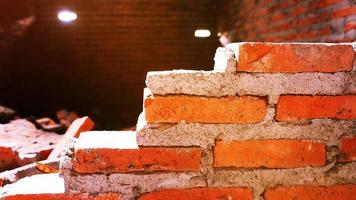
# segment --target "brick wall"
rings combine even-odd
[[[137,131],[96,131],[82,132],[78,138],[69,142],[60,162],[61,188],[66,190],[54,196],[80,199],[77,193],[109,196],[114,195],[112,199],[139,199],[143,200],[158,199],[193,199],[293,200],[297,199],[314,200],[335,199],[354,200],[356,195],[356,139],[355,135],[356,105],[356,73],[355,50],[351,43],[336,44],[256,43],[236,43],[218,49],[217,60],[225,60],[225,67],[217,63],[214,71],[178,70],[149,72],[146,81],[147,87],[144,94],[143,113],[139,118]],[[19,195],[11,193],[11,189],[20,183],[4,186],[3,193],[7,199],[32,199],[37,197],[48,198],[48,194],[28,193],[19,190]],[[227,54],[221,55],[222,50]]]
[[[351,0],[231,0],[220,1],[219,10],[218,31],[232,42],[237,41],[297,41],[320,42],[335,42],[356,41],[356,3]]]
[[[0,103],[13,107],[22,113],[43,115],[52,114],[58,109],[63,107],[93,116],[98,125],[105,123],[115,125],[105,128],[116,128],[116,126],[130,126],[134,124],[140,111],[145,75],[147,71],[169,68],[173,65],[178,68],[206,69],[212,66],[213,62],[212,58],[218,43],[216,39],[216,6],[213,0],[183,1],[165,0],[160,2],[145,0],[132,1],[128,0],[89,1],[62,1],[50,2],[46,0],[29,1],[35,17],[35,22],[27,31],[25,35],[17,41],[2,64],[0,78],[1,82],[0,86],[1,92]],[[62,24],[57,19],[57,12],[64,8],[71,9],[78,13],[78,20],[71,24]],[[206,28],[212,30],[212,37],[203,39],[194,38],[194,30],[198,28]]]

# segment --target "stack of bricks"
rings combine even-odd
[[[147,95],[144,101],[144,113],[139,121],[138,140],[140,146],[176,146],[188,148],[198,147],[202,150],[200,172],[206,184],[201,191],[211,188],[217,190],[229,188],[230,192],[226,196],[233,195],[233,191],[240,190],[245,191],[246,199],[356,199],[356,131],[356,74],[355,53],[352,44],[240,43],[228,45],[226,49],[217,49],[215,70],[211,72],[187,71],[153,72],[148,73],[146,83],[151,94]],[[158,195],[168,193],[164,190],[151,195]],[[244,199],[243,196],[236,199]]]
[[[65,190],[68,195],[78,195],[83,193],[107,195],[118,195],[111,199],[228,199],[251,200],[337,199],[354,200],[356,196],[356,135],[355,130],[356,120],[356,78],[355,53],[352,44],[237,43],[217,50],[214,71],[180,71],[148,72],[144,100],[144,111],[139,118],[136,132],[90,132],[82,133],[78,140],[69,145],[61,161],[61,173],[64,178]]]
[[[260,43],[230,44],[226,49],[218,49],[215,70],[207,72],[199,71],[180,71],[149,72],[147,76],[144,103],[144,111],[138,122],[137,141],[140,148],[134,150],[108,149],[97,146],[100,150],[74,148],[74,154],[69,156],[66,162],[62,163],[67,192],[116,192],[122,194],[125,199],[226,199],[290,199],[310,196],[319,199],[355,198],[356,192],[355,138],[353,130],[356,116],[356,95],[354,64],[354,48],[349,44],[282,44]]]

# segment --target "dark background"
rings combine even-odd
[[[19,35],[8,33],[7,37],[13,37],[6,56],[2,55],[1,71],[0,80],[1,97],[0,104],[14,108],[24,115],[46,116],[55,114],[58,109],[64,108],[76,111],[82,114],[91,116],[105,128],[119,128],[135,125],[138,116],[142,109],[142,100],[145,77],[147,71],[179,68],[190,69],[211,69],[213,65],[213,56],[218,45],[216,29],[216,3],[212,0],[163,0],[159,1],[145,0],[66,0],[56,1],[40,0],[32,1],[16,0],[15,2],[7,3],[2,2],[0,6],[11,22],[31,16],[35,18],[34,22]],[[75,11],[78,15],[78,19],[70,24],[64,24],[57,19],[57,12],[63,9],[69,9]],[[211,30],[213,37],[205,38],[194,38],[194,31],[198,28],[205,28]],[[3,41],[3,34],[0,42],[10,43],[10,41]]]

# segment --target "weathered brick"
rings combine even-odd
[[[15,152],[10,148],[8,147],[4,147],[0,146],[0,172],[6,170],[17,167],[17,161],[16,163],[17,157],[17,156]]]
[[[14,120],[7,124],[0,124],[0,171],[17,167],[41,160],[47,159],[48,154],[52,151],[54,145],[58,143],[62,137],[62,136],[52,132],[43,131],[36,128],[35,125],[28,121],[23,119],[17,119],[19,120]]]
[[[356,137],[352,137],[354,138],[342,138],[340,142],[340,151],[341,155],[339,159],[340,162],[349,162],[356,161]]]
[[[8,196],[3,198],[3,200],[119,200],[123,199],[119,196],[119,194],[110,193],[106,194],[99,194],[95,196],[87,195],[79,195],[81,194],[74,195],[66,194],[63,193],[59,194],[23,194]]]
[[[0,199],[5,200],[118,200],[122,199],[120,195],[115,193],[105,193],[93,195],[83,194],[78,193],[74,194],[66,194],[64,191],[64,181],[62,177],[61,178],[57,172],[52,174],[39,174],[25,177],[12,184],[5,185],[0,191]]]
[[[333,186],[326,187],[320,186],[282,186],[274,188],[267,189],[264,194],[264,199],[267,200],[296,200],[294,199],[303,200],[324,200],[328,199],[339,200],[355,200],[356,196],[356,185],[337,185]]]
[[[351,45],[336,45],[314,44],[281,43],[245,43],[239,46],[238,65],[237,67],[237,71],[257,72],[326,72],[349,71],[352,69],[354,55],[354,51]],[[230,47],[236,49],[235,45]]]
[[[235,96],[218,98],[212,97],[204,97],[180,95],[172,95],[168,96],[150,96],[146,97],[144,103],[145,117],[148,122],[166,122],[175,123],[183,121],[189,122],[212,123],[253,123],[261,121],[264,117],[266,113],[266,101],[261,98],[248,96],[238,97]]]
[[[109,148],[95,149],[79,149],[75,151],[75,157],[73,160],[73,168],[76,172],[83,173],[96,173],[100,172],[104,173],[119,172],[155,171],[196,171],[200,170],[201,149],[197,147],[186,148],[152,147],[145,147],[138,149],[113,149]]]
[[[326,161],[326,157],[325,144],[319,143],[314,143],[310,141],[286,140],[248,140],[244,141],[237,141],[229,142],[217,141],[214,150],[214,167],[231,167],[254,168],[258,167],[277,168],[292,168],[308,166],[323,166]]]
[[[348,96],[281,96],[277,104],[276,113],[276,120],[281,121],[293,121],[306,119],[323,118],[348,119],[356,119],[356,95],[350,95]]]
[[[252,190],[248,188],[193,188],[191,189],[168,189],[150,193],[144,195],[139,198],[139,200],[156,200],[160,199],[181,200],[181,199],[188,200],[195,200],[199,199],[204,200],[224,200],[229,199],[248,200],[252,200],[253,198]]]

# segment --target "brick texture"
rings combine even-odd
[[[291,0],[287,1],[273,0],[264,1],[238,0],[220,0],[218,6],[219,10],[218,19],[218,31],[231,42],[244,41],[263,41],[280,42],[284,41],[313,42],[351,42],[356,40],[356,36],[355,29],[349,28],[351,25],[344,27],[346,23],[352,22],[356,13],[356,5],[353,1],[345,0]]]
[[[252,190],[247,188],[194,188],[192,189],[168,189],[150,193],[144,195],[139,198],[139,200],[162,200],[166,199],[175,200],[180,200],[184,199],[185,200],[225,200],[229,199],[248,200],[252,200],[253,198]]]
[[[320,187],[305,186],[282,186],[274,188],[267,189],[264,194],[264,199],[267,200],[296,200],[294,199],[303,200],[323,200],[327,199],[340,200],[354,200],[356,196],[356,185],[338,185],[334,186],[325,187],[319,186]]]
[[[3,198],[3,200],[51,200],[122,200],[122,199],[119,194],[110,193],[108,194],[99,194],[96,196],[79,195],[53,194],[29,194],[13,195],[6,197]]]
[[[356,119],[356,96],[351,95],[349,96],[281,96],[279,99],[276,110],[276,120],[281,121],[292,121],[308,119],[321,118],[349,119]]]
[[[74,159],[73,160],[73,168],[76,172],[83,173],[96,173],[101,172],[103,173],[120,172],[156,171],[200,171],[201,150],[197,147],[183,148],[155,147],[143,147],[139,149],[124,150],[116,149],[80,149],[76,150]]]
[[[356,161],[356,137],[352,137],[354,138],[342,138],[340,142],[340,151],[341,155],[339,159],[340,162],[349,162]]]
[[[227,142],[217,141],[214,150],[214,167],[230,167],[253,168],[259,167],[276,168],[293,168],[307,166],[323,166],[326,161],[326,155],[325,144],[315,143],[309,141],[287,140],[249,140],[247,141],[239,141]]]
[[[354,51],[352,45],[332,45],[300,44],[282,44],[260,43],[246,43],[240,46],[239,50],[238,65],[237,69],[240,71],[255,72],[326,72],[349,71],[352,69],[354,57]]]
[[[77,111],[80,114],[94,117],[98,129],[117,129],[129,127],[136,123],[138,114],[142,111],[142,89],[144,85],[146,71],[170,69],[172,65],[177,68],[196,69],[210,69],[213,64],[213,58],[218,42],[216,36],[216,1],[212,0],[179,1],[173,0],[156,1],[146,0],[133,1],[129,0],[110,0],[106,1],[66,0],[51,2],[44,0],[16,0],[9,2],[0,3],[0,19],[10,18],[6,15],[27,15],[27,6],[35,17],[35,21],[21,37],[13,33],[17,41],[13,48],[6,48],[8,42],[12,44],[13,39],[2,35],[2,27],[6,31],[12,31],[11,24],[5,28],[0,20],[0,64],[1,70],[0,76],[1,104],[15,108],[25,115],[50,116],[59,109],[65,108]],[[58,21],[57,14],[61,9],[69,9],[75,11],[78,15],[78,20],[71,24],[64,24]],[[194,38],[194,31],[199,28],[209,29],[212,33],[210,38]],[[3,43],[8,53],[2,53]],[[22,98],[17,98],[20,93]],[[14,3],[14,6],[6,6]]]
[[[221,98],[189,96],[181,95],[173,95],[169,96],[150,96],[145,99],[144,104],[144,109],[147,122],[167,122],[174,123],[182,121],[190,122],[211,123],[253,123],[261,121],[264,117],[266,113],[266,104],[265,100],[260,98],[247,96],[241,97],[227,97]]]

